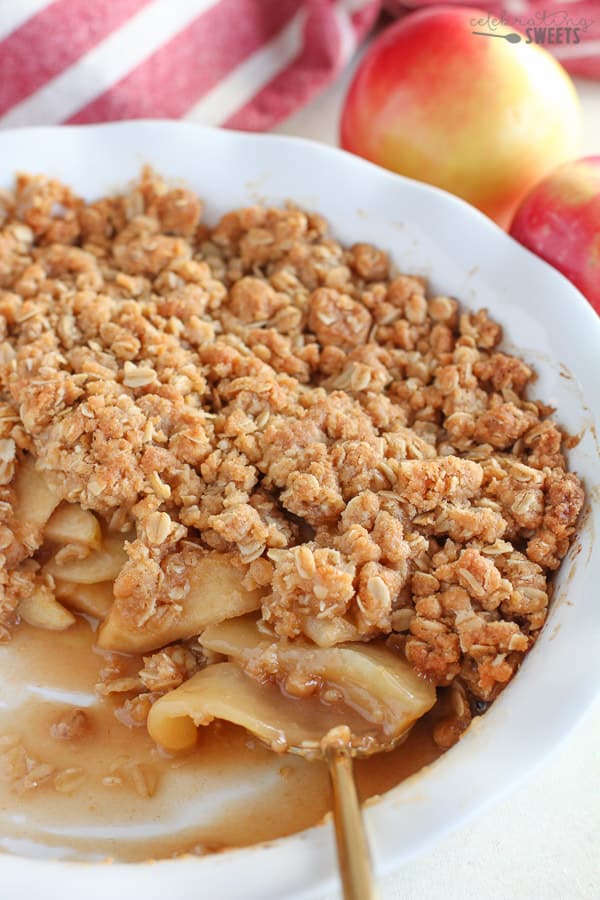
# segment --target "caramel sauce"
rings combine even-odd
[[[21,625],[0,654],[0,741],[9,734],[19,739],[31,759],[54,768],[52,775],[36,787],[19,792],[10,778],[10,753],[0,749],[0,850],[28,855],[87,860],[138,861],[192,851],[200,853],[269,840],[302,830],[320,821],[330,808],[330,792],[326,765],[294,756],[273,754],[239,728],[219,721],[201,729],[196,751],[183,757],[170,757],[158,750],[143,728],[127,728],[115,719],[113,702],[97,697],[94,688],[104,661],[93,649],[93,629],[82,617],[70,630],[57,633]],[[414,727],[404,744],[391,752],[355,762],[359,792],[363,799],[382,793],[432,761],[441,753],[432,740],[432,726],[439,713],[437,707]],[[72,709],[84,709],[90,727],[74,740],[60,741],[50,735],[51,724]],[[75,768],[79,783],[69,793],[57,789],[63,772]]]

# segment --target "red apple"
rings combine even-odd
[[[596,311],[600,313],[600,156],[592,156],[565,164],[539,183],[527,196],[516,213],[510,232],[520,242],[554,266],[573,282],[588,299]]]
[[[570,77],[548,52],[517,34],[510,43],[500,36],[512,30],[501,26],[489,36],[472,33],[491,30],[481,24],[486,14],[468,7],[435,7],[414,12],[384,31],[368,50],[355,75],[344,106],[341,123],[341,146],[399,173],[442,187],[466,199],[507,228],[518,204],[531,187],[563,161],[578,156],[581,122],[579,103]]]

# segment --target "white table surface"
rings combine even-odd
[[[407,863],[396,873],[380,882],[381,900],[556,900],[598,900],[600,896],[600,705],[599,701],[579,726],[528,781],[497,805],[439,842],[435,849]],[[336,83],[309,105],[274,130],[336,145],[339,111],[351,76],[350,68]],[[578,80],[577,85],[584,111],[585,122],[582,155],[600,154],[600,84]],[[322,900],[335,900],[333,895]]]

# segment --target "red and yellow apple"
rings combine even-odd
[[[510,229],[512,236],[558,269],[577,286],[600,314],[600,156],[593,156],[565,164],[539,183],[527,196],[519,208]]]
[[[490,30],[480,24],[486,14],[468,7],[436,7],[415,12],[385,30],[368,50],[353,79],[341,117],[341,143],[344,148],[396,172],[438,186],[465,198],[506,228],[526,192],[556,166],[578,155],[581,125],[580,105],[570,77],[548,52],[523,37],[510,43],[498,35],[511,30],[500,27],[489,36],[472,33]]]

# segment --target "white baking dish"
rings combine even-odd
[[[366,817],[378,873],[392,869],[525,778],[574,726],[594,697],[600,682],[600,606],[596,598],[600,577],[600,553],[592,548],[600,522],[599,452],[594,427],[600,425],[600,321],[571,283],[510,239],[488,219],[467,204],[439,190],[396,176],[353,156],[309,142],[284,137],[248,135],[171,122],[141,121],[101,126],[29,129],[0,133],[0,187],[9,186],[16,170],[42,172],[59,177],[88,198],[116,190],[138,174],[141,164],[150,163],[164,176],[183,179],[204,198],[209,222],[227,210],[258,200],[279,203],[290,198],[325,215],[341,241],[368,240],[388,249],[401,270],[428,276],[434,289],[455,296],[471,308],[486,306],[505,329],[505,347],[518,350],[540,374],[534,391],[558,408],[557,420],[582,440],[570,453],[571,467],[585,479],[589,503],[578,538],[562,567],[549,620],[540,639],[514,681],[484,717],[476,722],[460,743],[435,764],[369,805]],[[8,900],[26,900],[46,894],[68,900],[138,897],[147,900],[195,900],[199,897],[268,900],[311,897],[331,887],[337,874],[331,825],[327,824],[279,841],[211,856],[140,864],[82,864],[0,855],[0,894]]]

